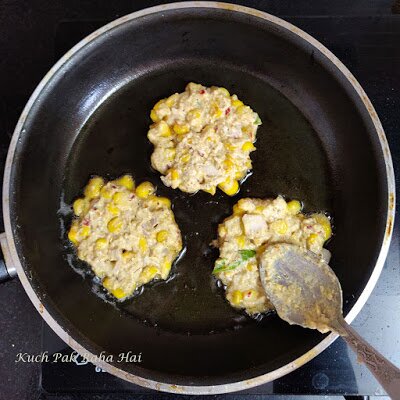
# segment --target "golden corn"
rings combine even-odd
[[[72,224],[70,229],[68,233],[68,239],[73,243],[76,245],[78,242],[78,223],[76,219]]]
[[[285,221],[283,220],[278,220],[274,221],[270,224],[271,228],[275,233],[282,234],[282,235],[286,233],[288,228],[288,227]]]
[[[189,161],[191,157],[190,154],[186,153],[188,154],[186,154],[181,157],[181,161],[184,163],[190,162]]]
[[[173,126],[173,130],[176,134],[181,135],[185,134],[189,132],[189,127],[186,125],[174,124]]]
[[[243,105],[239,105],[236,109],[236,113],[240,115],[244,113],[246,111],[246,107],[248,106]]]
[[[175,94],[172,95],[166,99],[166,105],[171,108],[175,103],[176,101],[179,96],[176,92]]]
[[[148,266],[144,268],[140,275],[139,279],[143,282],[148,282],[155,277],[155,276],[158,272],[158,268],[154,266]]]
[[[167,258],[165,258],[161,266],[161,274],[164,279],[167,277],[170,272],[172,266],[171,261]]]
[[[106,208],[107,208],[108,211],[113,215],[118,215],[120,211],[118,207],[114,204],[113,203],[109,203]]]
[[[239,235],[241,236],[237,236],[236,239],[238,246],[243,248],[245,246],[246,242],[246,237],[243,235]]]
[[[233,207],[233,214],[236,215],[241,215],[245,212],[240,208],[240,205],[239,204],[235,204]]]
[[[157,231],[156,238],[157,242],[162,243],[160,242],[164,242],[167,238],[168,236],[168,232],[166,230],[162,230],[158,232]]]
[[[230,93],[229,92],[226,88],[220,87],[219,86],[219,91],[226,97],[230,97]]]
[[[175,148],[167,148],[164,153],[166,158],[167,158],[167,160],[171,161],[175,158],[176,152]]]
[[[212,195],[214,195],[216,192],[216,188],[214,187],[210,187],[212,188],[201,189],[204,191]]]
[[[257,264],[253,263],[248,263],[246,267],[247,270],[251,272],[256,271],[257,269]]]
[[[157,199],[158,203],[163,205],[168,208],[171,208],[171,202],[168,198],[164,197],[157,197]]]
[[[124,187],[128,189],[129,190],[133,190],[134,188],[134,182],[133,178],[129,175],[124,175],[115,181],[116,184]]]
[[[223,113],[221,109],[219,107],[215,106],[213,109],[213,115],[215,118],[219,118],[221,117]]]
[[[172,180],[177,180],[179,177],[179,173],[175,168],[174,170],[173,168],[169,170],[170,175]]]
[[[122,253],[122,257],[125,261],[129,260],[134,256],[134,252],[130,251],[126,251]]]
[[[323,229],[324,235],[324,239],[325,241],[329,239],[330,238],[332,234],[332,230],[329,218],[325,215],[321,213],[317,213],[319,214],[313,214],[312,216]]]
[[[239,189],[239,185],[237,181],[229,179],[219,184],[218,185],[219,188],[225,193],[230,196],[231,196],[235,195],[238,191]]]
[[[238,290],[235,290],[232,294],[231,300],[232,298],[232,304],[237,305],[239,305],[242,301],[244,297],[242,292]]]
[[[243,102],[238,99],[234,100],[232,100],[232,106],[234,106],[236,108],[244,104]]]
[[[159,132],[162,137],[168,137],[172,135],[169,125],[164,121],[160,121],[159,124]]]
[[[89,236],[90,232],[90,227],[85,225],[83,225],[80,230],[79,232],[79,236],[82,238],[85,238]]]
[[[140,236],[139,243],[139,248],[142,253],[146,252],[148,248],[148,246],[146,238],[143,235],[141,238]]]
[[[73,204],[73,208],[74,214],[78,216],[82,215],[85,211],[87,211],[89,205],[87,199],[84,199],[80,198],[76,200],[75,200]]]
[[[194,110],[190,110],[187,114],[187,118],[189,121],[195,119],[197,119],[201,117],[201,113],[200,109],[192,109]]]
[[[166,103],[165,99],[162,99],[160,100],[155,104],[153,108],[154,110],[158,110],[162,105]]]
[[[111,291],[113,292],[111,292],[117,299],[121,299],[125,297],[126,297],[126,293],[121,288],[117,288]]]
[[[233,151],[237,148],[235,146],[229,143],[225,143],[224,146],[228,151]]]
[[[104,184],[104,180],[100,177],[95,177],[91,179],[90,179],[84,191],[85,196],[89,199],[92,199],[97,197],[100,195],[100,191]]]
[[[312,233],[308,236],[307,241],[307,246],[310,247],[317,242],[318,238],[318,234],[314,233]]]
[[[251,142],[245,142],[242,146],[242,150],[245,151],[251,151],[255,150],[255,147],[253,143]]]
[[[111,199],[112,195],[112,193],[110,189],[108,187],[104,186],[103,186],[100,191],[100,196],[103,198],[107,199]]]
[[[155,110],[153,108],[150,113],[150,117],[153,122],[159,122],[160,120],[160,119],[157,114]]]
[[[109,277],[105,277],[102,282],[103,286],[107,289],[111,291],[112,289],[112,283],[110,278]]]
[[[104,238],[100,238],[96,240],[95,245],[96,249],[99,250],[104,249],[106,248],[108,243],[107,241],[108,240]]]
[[[136,188],[136,194],[139,198],[143,198],[143,199],[148,197],[155,192],[155,188],[154,187],[150,182],[146,181],[142,183]]]
[[[122,228],[123,224],[122,220],[118,217],[114,217],[109,221],[107,225],[107,229],[112,233],[116,233],[120,231]]]
[[[119,206],[123,206],[128,204],[129,202],[129,200],[130,194],[126,192],[115,192],[112,198],[113,203]]]
[[[289,213],[293,215],[297,214],[301,211],[302,207],[302,204],[297,200],[292,200],[287,203],[287,209]]]
[[[234,163],[231,158],[228,158],[228,157],[224,160],[223,164],[225,168],[228,172],[232,170],[235,164]]]
[[[261,212],[262,214],[265,208],[264,206],[256,206],[255,210],[256,212],[261,214]]]

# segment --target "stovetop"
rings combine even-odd
[[[351,6],[344,1],[331,2],[303,1],[283,3],[278,1],[265,2],[255,1],[237,2],[273,13],[291,22],[313,35],[337,55],[358,79],[371,99],[383,123],[391,147],[395,170],[399,166],[400,144],[396,128],[400,127],[400,16],[392,13],[400,10],[389,2],[376,0],[369,2],[353,1]],[[0,162],[4,163],[9,140],[19,114],[31,91],[51,64],[82,38],[108,21],[134,10],[159,3],[154,1],[117,1],[112,5],[92,1],[91,6],[85,2],[72,1],[67,5],[44,4],[40,8],[22,9],[23,1],[11,1],[11,13],[5,21],[9,31],[4,42],[0,31],[0,87],[6,89],[0,101]],[[0,392],[0,398],[19,399],[36,397],[45,398],[133,398],[176,397],[177,395],[162,395],[121,380],[102,371],[80,357],[75,362],[59,363],[14,363],[18,352],[38,353],[45,351],[69,354],[73,352],[42,321],[31,305],[18,281],[4,284],[0,290],[0,302],[8,306],[0,310],[0,330],[4,339],[0,342],[0,382],[6,383]],[[365,367],[360,364],[342,340],[338,339],[326,351],[304,366],[279,380],[236,394],[224,395],[219,397],[255,399],[274,394],[299,395],[384,395],[383,391]],[[399,223],[396,221],[391,247],[383,272],[373,293],[353,325],[360,333],[395,364],[400,365],[400,282]],[[42,30],[35,26],[51,19],[52,29],[44,39]],[[18,44],[21,51],[29,49],[31,56],[21,53],[21,60],[9,57],[18,53],[14,47]],[[21,22],[16,15],[25,17],[23,21],[35,34],[30,35],[26,27],[18,32]],[[38,67],[35,63],[35,51],[42,55]],[[3,20],[0,3],[0,25]]]

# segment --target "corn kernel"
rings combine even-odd
[[[134,252],[132,251],[126,251],[122,253],[122,258],[126,261],[130,260],[134,255]]]
[[[240,208],[240,205],[239,204],[235,204],[233,207],[233,214],[236,215],[241,215],[245,212]]]
[[[96,249],[99,250],[104,249],[106,248],[108,243],[107,241],[108,240],[104,238],[100,238],[96,240],[95,245]]]
[[[229,92],[226,88],[220,87],[219,86],[219,91],[226,97],[230,97],[230,93]]]
[[[150,117],[153,122],[159,122],[160,120],[160,119],[157,114],[155,110],[153,108],[150,113]]]
[[[165,99],[163,99],[159,100],[154,106],[153,109],[156,110],[160,109],[162,105],[166,103]]]
[[[75,200],[73,204],[73,208],[74,214],[78,216],[82,215],[85,211],[87,211],[89,205],[87,199],[84,199],[80,198],[76,200]]]
[[[243,235],[239,235],[241,236],[237,236],[236,239],[238,246],[242,248],[243,247],[245,246],[246,242],[246,237]]]
[[[253,127],[249,125],[247,126],[242,127],[242,132],[249,136],[252,135],[253,129]]]
[[[230,151],[234,151],[236,148],[235,146],[229,143],[225,143],[224,146],[226,149],[226,150]]]
[[[243,102],[238,99],[234,100],[232,100],[232,106],[234,106],[236,108],[244,104]]]
[[[102,285],[107,289],[111,291],[112,289],[112,283],[110,278],[109,277],[105,277],[102,282]]]
[[[122,228],[123,224],[122,220],[118,217],[114,217],[109,221],[107,225],[107,229],[112,233],[116,233],[120,231]]]
[[[103,186],[100,191],[100,196],[103,198],[107,199],[111,199],[112,195],[112,193],[110,189],[106,186]]]
[[[115,290],[112,290],[112,294],[118,299],[120,299],[126,297],[126,293],[120,288],[116,288]]]
[[[127,205],[129,202],[129,193],[125,192],[117,192],[113,194],[112,200],[116,205],[121,206]]]
[[[229,179],[219,184],[218,185],[219,188],[225,193],[230,196],[231,196],[235,195],[238,191],[239,189],[239,185],[237,181]]]
[[[185,134],[189,132],[189,126],[185,125],[175,124],[173,126],[173,130],[176,134],[181,135]]]
[[[231,169],[233,169],[235,165],[233,161],[231,160],[233,159],[227,158],[226,158],[223,163],[224,166],[226,171],[229,172],[233,170]]]
[[[171,208],[171,202],[168,198],[164,197],[160,197],[154,196],[156,197],[155,201],[156,200],[158,204],[162,205],[168,208]]]
[[[154,187],[151,183],[146,181],[146,182],[141,183],[136,189],[136,194],[139,198],[143,198],[143,199],[148,197],[155,192],[155,188]]]
[[[164,153],[166,158],[168,161],[172,161],[175,158],[176,152],[175,148],[167,148]]]
[[[214,195],[216,192],[216,187],[210,187],[212,188],[208,188],[202,189],[203,191],[208,193],[212,195]]]
[[[164,242],[167,238],[168,236],[168,232],[166,230],[162,230],[158,232],[157,231],[156,238],[157,242],[162,243],[160,242]]]
[[[140,275],[139,279],[143,282],[148,282],[153,279],[158,272],[158,268],[154,266],[146,266],[148,267],[144,268]]]
[[[187,114],[187,118],[189,121],[195,119],[197,119],[201,117],[201,113],[200,109],[192,109],[194,110],[190,110]]]
[[[177,170],[175,169],[170,169],[169,172],[170,175],[172,180],[177,180],[179,178],[179,174]]]
[[[288,228],[288,227],[285,221],[283,220],[275,220],[277,221],[273,221],[270,225],[272,230],[277,233],[282,235],[286,233]]]
[[[240,180],[246,175],[246,171],[238,171],[234,174],[236,175],[234,176],[236,180]]]
[[[242,150],[245,151],[250,151],[248,152],[255,150],[255,147],[253,143],[251,142],[245,142],[242,146]]]
[[[258,205],[260,206],[256,206],[255,211],[258,213],[262,214],[265,208],[264,206]]]
[[[120,211],[118,207],[114,204],[113,203],[109,203],[106,208],[107,208],[108,211],[113,215],[118,215]]]
[[[297,214],[301,211],[302,207],[301,203],[297,200],[292,200],[287,203],[287,209],[289,213],[293,215]]]
[[[221,117],[223,113],[221,109],[217,106],[216,105],[213,109],[213,115],[215,118],[219,118]]]
[[[68,233],[68,239],[73,243],[76,245],[78,242],[78,223],[76,219],[72,224],[70,229]]]
[[[89,236],[90,232],[90,227],[86,225],[83,225],[80,230],[79,233],[79,234],[81,238],[85,238]]]
[[[246,269],[250,272],[256,271],[257,269],[257,264],[253,263],[248,263],[246,267]]]
[[[246,110],[247,106],[243,105],[241,105],[236,108],[236,113],[240,115],[242,115]]]
[[[167,258],[165,258],[161,266],[161,275],[164,280],[167,277],[170,272],[172,266],[171,261]]]
[[[324,239],[325,241],[329,239],[330,238],[332,234],[332,230],[329,218],[325,215],[321,213],[317,213],[319,214],[313,214],[312,217],[316,220],[318,224],[322,226],[324,234]]]
[[[244,297],[242,292],[238,290],[235,290],[232,294],[232,303],[235,305],[239,305],[242,301]]]
[[[318,238],[318,234],[314,233],[312,233],[308,236],[307,241],[307,246],[310,247],[317,242]]]
[[[90,179],[84,191],[85,196],[89,199],[92,199],[97,197],[100,195],[100,191],[104,184],[104,180],[100,177],[95,177],[91,179]]]
[[[139,243],[139,248],[142,253],[146,252],[148,248],[148,246],[146,238],[142,236],[141,238],[140,236]]]
[[[176,92],[175,94],[172,95],[166,99],[166,105],[171,108],[175,103],[176,101],[179,96]]]
[[[124,175],[115,181],[116,184],[124,187],[128,189],[129,190],[133,190],[134,188],[134,182],[133,178],[129,175]]]
[[[190,154],[186,154],[182,156],[181,159],[182,162],[185,163],[189,162],[190,158],[191,158]]]
[[[158,126],[159,132],[162,137],[167,137],[171,136],[171,131],[169,125],[164,121],[160,121]]]

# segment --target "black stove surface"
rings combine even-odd
[[[241,3],[275,14],[303,29],[318,39],[338,56],[357,78],[372,101],[380,117],[390,144],[396,172],[400,161],[400,143],[397,130],[400,126],[400,15],[392,14],[398,9],[387,1],[353,2],[350,7],[345,1],[333,2],[314,2],[242,1]],[[177,395],[159,394],[124,381],[100,370],[80,357],[75,362],[61,363],[43,363],[39,365],[22,365],[14,362],[16,353],[47,351],[51,354],[57,352],[68,354],[73,352],[40,319],[26,299],[15,299],[10,297],[25,296],[17,281],[3,285],[0,291],[0,304],[10,303],[11,309],[0,311],[0,329],[5,337],[0,346],[0,381],[7,382],[5,390],[0,392],[0,399],[32,398],[33,394],[42,398],[114,398],[171,398]],[[236,394],[223,395],[219,397],[258,399],[268,395],[384,395],[382,388],[340,338],[335,343],[309,363],[279,380]],[[395,364],[400,365],[400,284],[399,223],[396,222],[391,247],[383,272],[371,297],[353,324],[356,330]],[[49,46],[47,68],[83,37],[118,16],[157,3],[144,1],[130,2],[117,1],[114,6],[98,6],[104,8],[102,12],[90,10],[90,6],[65,5],[66,12],[59,14],[69,19],[55,18],[52,40],[46,39]],[[17,109],[9,112],[10,102],[0,100],[0,127],[3,131],[0,137],[0,161],[4,163],[11,130],[27,98],[27,94],[21,89],[5,95]],[[27,63],[15,72],[30,75],[30,71],[36,70],[29,85],[37,84],[40,77],[35,67]],[[19,320],[12,322],[14,316],[25,319],[35,327],[27,331],[25,324]],[[44,18],[56,9],[50,7],[39,14]],[[5,72],[10,69],[0,59],[0,71]],[[41,332],[41,344],[35,337]],[[23,84],[28,78],[24,75],[21,79]],[[29,382],[24,377],[29,372]],[[93,8],[99,2],[93,1]],[[0,23],[2,6],[0,2]]]

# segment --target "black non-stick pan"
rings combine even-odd
[[[344,312],[350,322],[362,307],[377,280],[388,250],[394,217],[394,182],[390,152],[379,120],[369,100],[353,76],[326,48],[296,27],[270,15],[252,9],[219,3],[186,2],[160,6],[122,17],[90,35],[71,50],[52,68],[35,91],[22,114],[12,139],[5,172],[3,202],[6,234],[2,236],[2,248],[11,274],[14,266],[29,296],[48,324],[74,349],[87,355],[114,355],[114,361],[96,361],[106,371],[132,382],[159,390],[186,393],[218,393],[244,389],[278,378],[308,361],[328,346],[336,337],[288,325],[271,313],[258,322],[229,306],[211,274],[218,252],[208,245],[216,236],[218,223],[231,213],[232,205],[241,197],[273,197],[279,194],[304,201],[306,211],[326,211],[333,217],[334,235],[328,246],[333,255],[331,264],[339,278],[344,292]],[[114,178],[125,173],[131,173],[137,181],[150,180],[159,188],[157,192],[172,199],[176,219],[182,231],[186,253],[173,268],[174,278],[166,282],[148,285],[140,296],[121,303],[113,302],[94,281],[87,267],[79,262],[66,238],[66,230],[71,220],[70,204],[93,174]],[[263,122],[258,131],[257,150],[252,155],[254,172],[243,184],[239,193],[231,198],[219,192],[214,196],[204,193],[190,195],[165,187],[148,161],[152,148],[146,136],[150,122],[149,111],[157,100],[180,90],[190,81],[225,87],[258,112]],[[118,353],[142,353],[142,363],[118,362]]]

